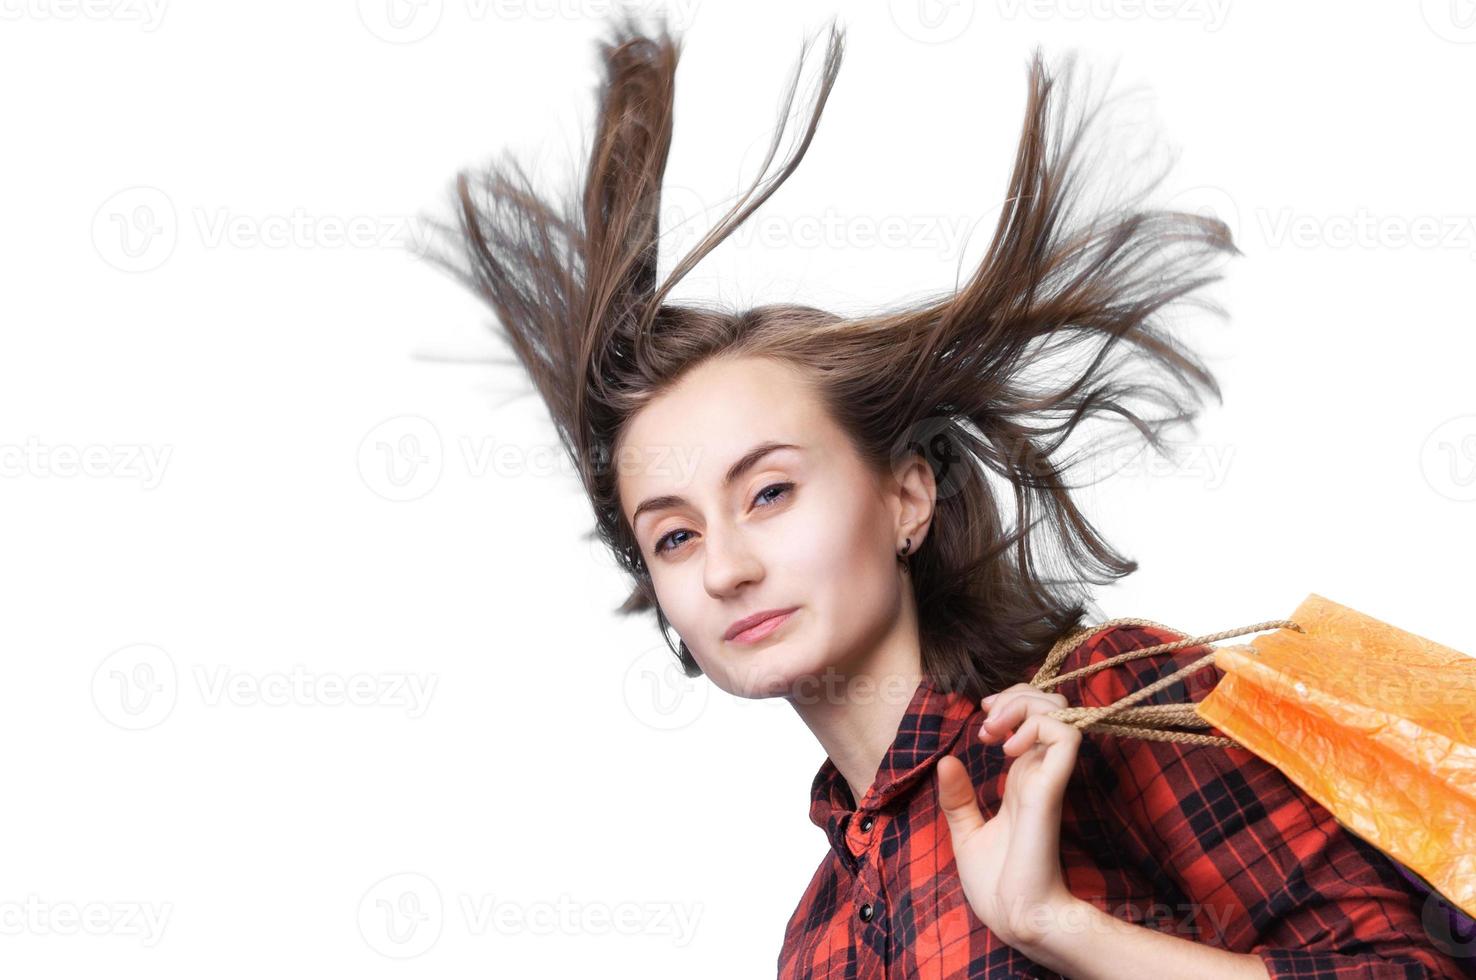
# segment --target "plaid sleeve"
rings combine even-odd
[[[1182,896],[1186,938],[1234,951],[1257,953],[1272,978],[1453,978],[1474,976],[1471,957],[1458,961],[1436,946],[1422,924],[1422,903],[1390,858],[1339,824],[1331,813],[1276,768],[1245,749],[1156,741],[1093,732],[1082,739],[1082,763],[1094,774],[1104,813],[1126,837],[1125,845],[1159,876],[1159,890]],[[1117,664],[1058,687],[1073,705],[1106,705],[1202,657],[1209,649],[1197,646]],[[1184,636],[1150,627],[1117,625],[1092,637],[1068,657],[1060,672]],[[1201,700],[1223,673],[1213,663],[1139,702],[1165,704]]]

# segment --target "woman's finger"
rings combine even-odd
[[[1036,748],[1044,748],[1044,754],[1039,763],[1038,773],[1052,786],[1064,786],[1073,770],[1081,739],[1080,729],[1067,723],[1040,715],[1033,715],[1003,745],[1007,755],[1017,756]]]
[[[1048,694],[1037,691],[1033,693],[1021,692],[995,702],[988,713],[980,734],[981,739],[987,741],[1013,729],[1023,721],[1027,716],[1057,710],[1066,706],[1065,698],[1058,694]]]
[[[971,835],[983,825],[984,819],[978,805],[973,784],[963,763],[954,756],[943,756],[936,765],[938,786],[938,800],[947,820],[955,850]]]
[[[1046,694],[1055,692],[1046,692],[1027,682],[1020,682],[986,697],[981,700],[982,706],[987,709],[996,702],[1020,693]]]
[[[999,697],[1010,692],[1025,690],[1032,690],[1037,689],[1026,682],[1019,682],[992,694],[981,700],[986,706]]]
[[[1054,692],[1047,692],[1025,685],[1019,690],[1012,689],[1001,692],[991,700],[983,703],[986,716],[995,716],[1005,708],[1022,700],[1039,701],[1061,707],[1068,705],[1064,695]]]

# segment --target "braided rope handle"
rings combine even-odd
[[[1049,716],[1069,723],[1083,730],[1151,740],[1245,748],[1232,738],[1176,730],[1180,728],[1209,728],[1211,724],[1196,713],[1196,703],[1133,706],[1183,677],[1202,669],[1214,662],[1219,649],[1213,647],[1210,653],[1109,705],[1097,707],[1070,707],[1050,712]],[[1146,626],[1172,633],[1179,631],[1150,620],[1120,616],[1096,625],[1073,630],[1055,643],[1041,667],[1029,683],[1040,690],[1046,690],[1068,679],[1087,675],[1119,663],[1267,629],[1289,628],[1303,633],[1302,627],[1290,619],[1273,620],[1215,633],[1185,638],[1130,651],[1058,676],[1056,672],[1069,654],[1091,636],[1115,625]]]

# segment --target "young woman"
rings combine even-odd
[[[1153,449],[1218,386],[1202,364],[1163,330],[1160,311],[1212,281],[1211,262],[1236,250],[1224,223],[1194,215],[1128,206],[1083,215],[1078,204],[1091,111],[1067,126],[1069,64],[1057,75],[1033,59],[1026,115],[1004,208],[986,256],[962,289],[931,301],[854,319],[795,304],[731,311],[672,302],[671,289],[790,175],[804,156],[840,67],[843,35],[834,28],[806,127],[771,174],[785,126],[778,127],[760,178],[692,252],[657,278],[659,200],[671,135],[677,42],[621,20],[601,48],[605,75],[582,194],[567,203],[546,201],[516,165],[458,179],[451,251],[435,259],[484,297],[548,408],[593,505],[598,532],[633,582],[622,612],[652,612],[685,670],[740,698],[787,698],[828,754],[813,783],[810,815],[831,846],[792,915],[777,958],[780,977],[1456,977],[1464,974],[1424,936],[1418,899],[1387,858],[1351,835],[1278,771],[1243,749],[1089,735],[1047,714],[1069,704],[1106,704],[1204,654],[1202,647],[1122,665],[1045,693],[1027,683],[1055,642],[1081,628],[1090,590],[1136,568],[1099,536],[1070,496],[1068,439],[1085,419],[1119,419]],[[1152,626],[1117,626],[1083,638],[1061,672],[1178,636]],[[1209,690],[1214,670],[1163,689],[1154,702],[1181,703]]]

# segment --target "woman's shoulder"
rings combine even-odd
[[[1096,707],[1111,704],[1205,658],[1213,649],[1205,643],[1191,644],[1138,657],[1123,656],[1188,639],[1191,635],[1154,623],[1139,621],[1106,624],[1083,634],[1061,662],[1054,675],[1064,679],[1046,689],[1063,694],[1071,706]],[[1137,704],[1179,704],[1201,700],[1224,674],[1212,661],[1150,694]]]

